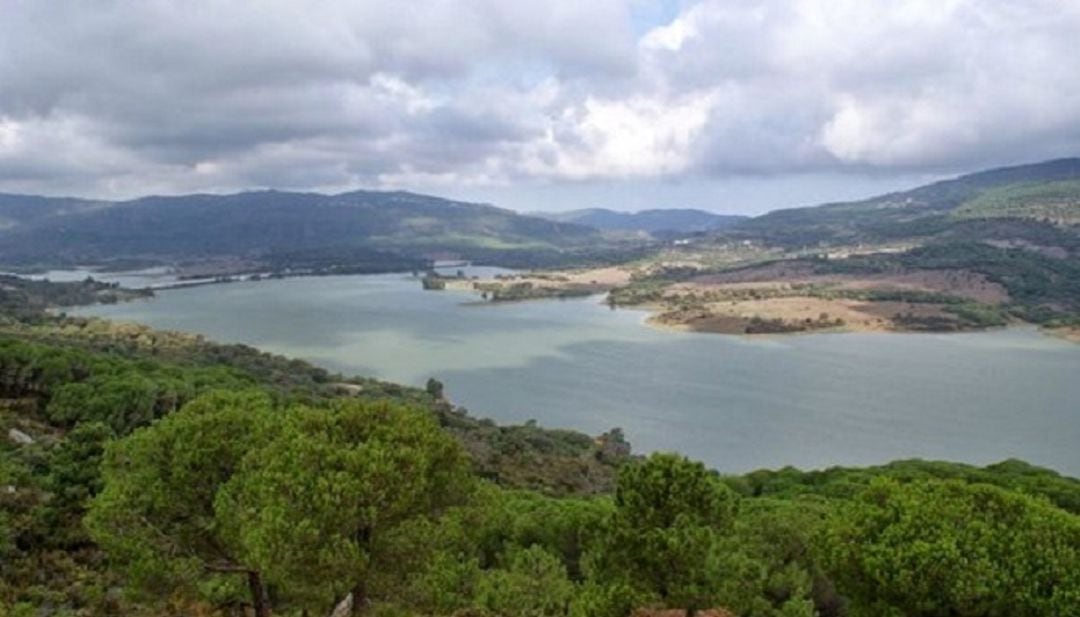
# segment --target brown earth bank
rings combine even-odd
[[[553,287],[557,288],[576,285],[585,285],[607,289],[630,282],[634,272],[634,268],[619,266],[598,268],[544,272],[533,272],[521,274],[505,275],[494,280],[509,282],[527,282],[539,287]]]
[[[1010,321],[999,308],[1011,300],[1004,287],[981,274],[960,269],[912,270],[877,274],[822,273],[810,262],[786,261],[698,275],[664,285],[658,293],[647,295],[646,307],[656,313],[648,320],[651,325],[694,331],[733,334],[759,334],[822,331],[957,331],[1005,325]]]
[[[860,275],[816,273],[810,263],[782,262],[717,273],[702,274],[683,281],[664,284],[658,294],[640,306],[655,313],[646,321],[653,326],[689,331],[734,334],[760,334],[829,331],[948,331],[972,329],[971,325],[949,310],[946,301],[972,303],[993,308],[1010,301],[1006,289],[981,275],[962,270],[914,271],[883,274]],[[505,301],[570,297],[608,292],[633,283],[670,264],[652,264],[502,275],[489,279],[441,278],[442,288],[472,291],[488,301]]]
[[[1075,343],[1080,343],[1080,326],[1075,327],[1052,328],[1045,330],[1049,333]]]
[[[1011,309],[1015,300],[1002,285],[977,272],[963,269],[899,270],[882,273],[824,273],[817,264],[797,260],[724,266],[733,269],[708,272],[703,266],[655,260],[613,266],[507,274],[491,278],[437,277],[432,288],[466,290],[492,302],[566,298],[607,293],[611,306],[638,307],[653,313],[645,322],[655,327],[685,331],[744,335],[823,332],[948,332],[982,330],[1021,323]],[[1077,328],[1057,329],[1049,333],[1080,343]]]
[[[711,303],[699,307],[671,309],[663,304],[650,307],[657,312],[646,321],[652,325],[690,331],[730,334],[759,334],[832,330],[837,331],[903,331],[917,329],[905,324],[933,320],[945,323],[958,321],[955,316],[946,312],[941,304],[894,302],[879,302],[845,299],[824,299],[802,295],[767,299]]]
[[[815,273],[811,265],[797,262],[772,264],[756,268],[713,274],[707,274],[692,278],[689,282],[676,284],[671,287],[672,292],[717,289],[749,289],[754,288],[793,289],[799,286],[826,286],[840,290],[870,290],[915,291],[934,293],[943,293],[987,304],[1001,304],[1009,300],[1009,295],[1003,286],[988,280],[984,275],[963,270],[912,271],[900,273],[856,275]]]

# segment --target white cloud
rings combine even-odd
[[[714,143],[701,151],[700,166],[714,173],[756,171],[771,173],[828,168],[953,169],[1011,161],[1019,157],[1045,157],[1080,152],[1080,74],[1071,61],[1080,31],[1080,4],[1073,0],[950,0],[797,2],[790,0],[738,3],[711,0],[694,5],[672,23],[650,32],[642,41],[642,63],[656,84],[653,91],[700,91],[723,88],[703,133]]]
[[[692,147],[707,119],[712,97],[708,93],[684,97],[680,100],[664,101],[647,97],[640,97],[623,100],[603,100],[588,98],[579,106],[565,110],[560,121],[537,143],[526,149],[530,152],[525,163],[525,171],[539,175],[574,179],[604,177],[643,176],[661,176],[685,171],[691,164]]]
[[[678,52],[686,40],[697,35],[696,20],[686,17],[680,17],[665,25],[659,26],[646,33],[641,39],[641,48],[648,50],[664,50],[672,52]]]
[[[701,178],[748,174],[782,175],[814,172],[934,173],[1080,153],[1080,74],[1074,60],[1080,35],[1080,2],[1072,0],[833,0],[826,2],[701,0],[634,39],[635,0],[512,2],[508,0],[421,0],[405,5],[370,1],[332,0],[298,3],[281,0],[110,0],[93,4],[56,0],[0,3],[0,190],[112,194],[273,186],[304,188],[364,186],[509,186],[524,182]]]

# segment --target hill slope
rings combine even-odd
[[[1065,236],[1077,236],[1074,226],[1079,217],[1080,158],[1068,158],[1033,164],[989,170],[865,200],[775,211],[736,225],[735,232],[742,237],[785,247],[878,242],[949,235],[971,240],[1004,239],[1014,235],[1029,241],[1035,236],[1057,243]],[[998,219],[993,225],[985,224],[989,219]]]
[[[1059,181],[1012,184],[988,190],[969,200],[953,211],[954,216],[971,219],[986,218],[1026,218],[1066,225],[1080,224],[1080,180],[1064,180]]]
[[[0,263],[68,263],[120,259],[171,261],[227,257],[259,260],[269,255],[373,251],[412,257],[431,251],[454,251],[470,257],[497,251],[557,251],[596,242],[598,233],[586,227],[525,216],[489,205],[460,202],[413,193],[359,191],[334,195],[267,191],[221,195],[190,195],[170,197],[149,197],[123,202],[104,202],[0,194]]]
[[[1080,159],[1073,158],[986,171],[860,201],[775,211],[654,254],[651,270],[612,290],[609,301],[617,305],[647,305],[658,312],[652,319],[661,325],[705,331],[746,334],[838,329],[855,330],[950,331],[1003,326],[1020,320],[1058,329],[1065,337],[1080,338]]]
[[[748,217],[738,215],[723,215],[696,209],[652,209],[635,212],[622,212],[599,208],[593,208],[560,212],[537,212],[532,214],[551,220],[588,226],[604,231],[624,231],[654,233],[682,233],[697,232],[724,229]]]

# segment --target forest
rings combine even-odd
[[[436,380],[422,390],[340,375],[243,346],[215,344],[196,336],[38,313],[33,318],[8,316],[0,331],[0,602],[0,614],[23,616],[142,615],[326,615],[330,614],[500,616],[646,616],[667,608],[683,614],[758,616],[1062,616],[1080,613],[1080,481],[1017,460],[981,467],[946,462],[902,461],[875,468],[790,469],[726,476],[676,454],[633,455],[618,428],[596,438],[535,425],[497,426],[450,404]]]

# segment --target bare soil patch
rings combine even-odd
[[[616,266],[611,267],[544,272],[532,272],[498,276],[494,278],[478,279],[446,279],[446,288],[480,291],[488,291],[499,288],[504,289],[518,288],[522,299],[533,296],[541,298],[552,296],[547,292],[563,291],[589,293],[602,293],[630,282],[634,269]]]
[[[588,285],[606,289],[629,283],[635,269],[623,267],[614,266],[609,267],[573,270],[565,270],[545,272],[529,272],[518,274],[501,275],[493,278],[475,279],[448,279],[448,282],[465,282],[469,287],[473,283],[485,284],[503,282],[508,283],[531,283],[534,287],[557,288]]]
[[[905,317],[920,319],[930,318],[955,321],[955,316],[943,310],[942,305],[923,303],[889,302],[874,302],[846,299],[828,299],[800,296],[755,300],[712,303],[684,310],[669,310],[657,313],[648,321],[654,325],[694,331],[733,334],[743,334],[753,319],[780,320],[786,324],[804,327],[806,331],[819,331],[823,329],[841,329],[847,331],[894,331],[908,329],[901,323]]]
[[[1048,329],[1049,332],[1066,340],[1076,343],[1080,343],[1080,327],[1066,327],[1062,328],[1058,328]]]
[[[779,263],[756,268],[696,277],[687,282],[671,286],[674,290],[690,291],[697,289],[748,289],[759,287],[770,289],[792,288],[801,285],[829,286],[844,290],[896,290],[944,293],[983,303],[996,305],[1009,301],[1009,296],[1004,287],[989,280],[984,275],[964,270],[951,270],[913,271],[898,273],[863,275],[831,274],[816,274],[809,264],[793,264]]]

